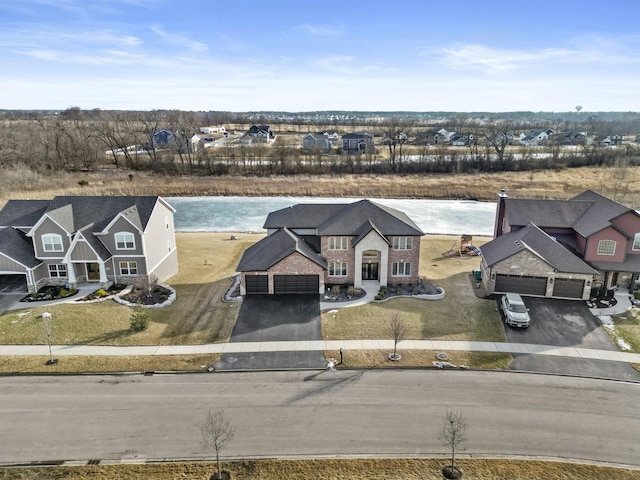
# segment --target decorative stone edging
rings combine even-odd
[[[135,303],[129,302],[116,295],[112,299],[118,303],[130,307],[139,307],[155,309],[156,308],[163,308],[170,305],[175,302],[177,296],[175,290],[171,287],[167,285],[158,285],[170,291],[171,292],[167,299],[162,303],[150,305],[146,305]],[[122,295],[128,289],[126,289],[118,295]],[[129,293],[130,290],[125,293]]]
[[[445,297],[445,293],[444,289],[440,287],[435,287],[441,292],[433,295],[428,294],[406,295],[395,295],[379,300],[375,300],[373,301],[381,303],[396,298],[415,298],[425,300],[440,300]]]

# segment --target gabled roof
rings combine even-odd
[[[570,228],[585,238],[611,225],[612,220],[628,212],[638,215],[635,211],[621,204],[590,190],[588,190],[569,200],[538,200],[505,198],[508,223],[513,226],[523,226],[529,223],[533,223],[541,228]]]
[[[50,202],[46,213],[68,226],[68,231],[75,232],[93,223],[92,231],[100,231],[105,227],[119,214],[125,216],[142,231],[144,231],[159,197],[155,196],[118,196],[114,197],[100,196],[60,196],[55,198]]]
[[[237,271],[265,271],[278,263],[290,255],[297,252],[323,268],[327,269],[327,264],[321,257],[306,241],[285,227],[266,237],[250,247],[245,251],[237,267]]]
[[[637,215],[635,211],[621,204],[590,190],[588,190],[570,200],[573,201],[584,201],[593,203],[586,216],[580,217],[574,226],[574,230],[583,236],[587,237],[611,225],[612,220],[628,212],[632,212]]]
[[[355,246],[365,237],[372,231],[376,232],[386,243],[390,245],[390,243],[385,237],[379,230],[371,220],[367,220],[358,230],[355,237],[352,240],[352,246]]]
[[[530,222],[523,228],[500,236],[480,247],[484,259],[488,266],[492,266],[499,262],[504,260],[525,250],[529,251],[543,260],[557,271],[567,273],[575,273],[595,275],[599,273],[578,257],[565,248],[552,237]]]

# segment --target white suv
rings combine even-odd
[[[524,328],[529,327],[530,321],[528,310],[519,294],[511,293],[506,293],[501,300],[501,306],[504,316],[504,321],[509,325],[517,327],[522,327]]]

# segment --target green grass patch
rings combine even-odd
[[[608,327],[604,328],[612,338],[614,342],[618,342],[618,338],[631,347],[631,350],[625,350],[640,354],[640,310],[636,308],[632,308],[621,314],[615,315],[611,317],[616,326],[613,329]]]

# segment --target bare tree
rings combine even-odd
[[[455,412],[449,409],[446,414],[441,428],[438,434],[438,438],[443,445],[451,449],[451,465],[443,469],[443,474],[448,478],[458,478],[461,476],[455,466],[455,454],[456,450],[463,450],[466,448],[468,424],[461,412]]]
[[[217,479],[220,480],[222,475],[220,460],[220,454],[228,441],[232,439],[236,431],[231,424],[230,420],[226,415],[223,409],[217,408],[209,410],[201,427],[202,441],[202,446],[204,450],[215,453],[217,466]]]
[[[391,360],[396,361],[401,358],[397,351],[397,346],[398,342],[402,340],[406,337],[407,329],[403,319],[399,312],[394,312],[391,317],[389,323],[389,331],[393,338],[394,342],[394,353],[388,356]]]
[[[499,163],[502,163],[506,147],[512,143],[513,133],[511,130],[513,124],[509,121],[503,122],[496,122],[491,123],[485,130],[485,139],[487,147],[494,150],[497,155]]]

